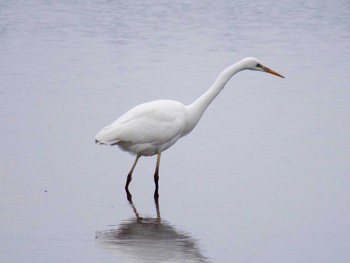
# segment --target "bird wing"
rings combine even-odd
[[[120,142],[128,142],[134,144],[141,144],[145,143],[155,145],[161,145],[167,142],[174,140],[176,141],[181,135],[185,126],[185,119],[186,117],[184,105],[178,102],[174,101],[161,100],[139,105],[135,107],[123,115],[110,125],[102,129],[96,136],[96,140],[102,143],[109,144],[116,144]]]

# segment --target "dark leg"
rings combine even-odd
[[[127,177],[127,179],[125,187],[126,191],[129,192],[128,189],[128,187],[132,179],[132,175],[137,163],[139,158],[140,158],[140,155],[137,155],[137,156],[131,169]]]
[[[158,187],[159,175],[159,169],[161,153],[158,153],[157,158],[156,168],[154,176],[155,188],[154,198],[157,199],[158,199],[159,196],[158,191],[159,185]]]
[[[159,195],[156,196],[155,194],[154,199],[156,208],[157,216],[157,221],[159,225],[161,222],[160,210],[159,205]]]
[[[130,202],[128,203],[132,202],[132,194],[130,193],[128,188],[125,188],[125,189],[127,196],[127,200]]]

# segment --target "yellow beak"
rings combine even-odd
[[[273,70],[267,67],[261,65],[261,69],[266,72],[277,76],[282,78],[286,78],[284,76]]]

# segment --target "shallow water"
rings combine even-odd
[[[2,137],[0,151],[0,262],[299,262],[350,262],[350,228],[349,195],[350,153],[350,95],[348,71],[350,64],[350,4],[346,1],[249,1],[224,1],[192,3],[185,1],[143,1],[128,3],[113,1],[83,2],[64,1],[54,2],[2,1],[0,5],[0,132]],[[160,196],[158,210],[153,198],[155,157],[140,159],[130,186],[133,197],[132,206],[127,199],[123,187],[134,158],[116,148],[94,145],[95,133],[133,106],[143,102],[164,98],[190,103],[206,90],[224,68],[246,56],[257,57],[270,67],[285,75],[285,79],[254,72],[243,72],[234,77],[209,108],[195,130],[162,155],[160,178]]]

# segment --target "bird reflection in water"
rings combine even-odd
[[[122,222],[117,229],[113,229],[102,231],[96,231],[96,241],[105,248],[116,251],[120,254],[130,259],[136,260],[138,262],[209,262],[207,258],[200,251],[197,241],[190,234],[177,230],[175,226],[170,224],[161,218],[160,214],[159,199],[158,192],[154,198],[157,217],[144,217],[139,214],[134,203],[130,192],[126,189],[127,199],[134,212],[135,217]]]

